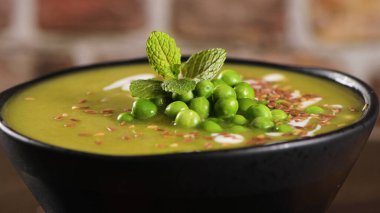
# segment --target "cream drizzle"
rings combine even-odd
[[[281,132],[268,132],[266,133],[265,134],[272,137],[279,137],[283,135],[283,133]]]
[[[264,80],[268,82],[276,82],[283,81],[285,78],[285,76],[281,74],[277,73],[272,73],[274,74],[269,74],[264,76],[263,79]]]
[[[292,120],[290,120],[289,125],[293,126],[294,127],[305,127],[309,122],[312,117],[309,117],[305,119],[300,121]]]
[[[321,129],[321,125],[318,124],[315,129],[311,130],[307,132],[307,136],[314,136],[315,134],[315,132],[319,131]]]
[[[243,142],[245,140],[244,136],[237,134],[227,133],[229,134],[223,133],[224,134],[216,133],[211,134],[215,142],[225,144],[237,144]]]

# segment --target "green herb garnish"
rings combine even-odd
[[[216,48],[202,51],[193,55],[185,62],[181,64],[181,56],[180,49],[177,47],[174,39],[164,32],[154,31],[150,35],[146,43],[146,52],[150,65],[158,74],[162,80],[153,79],[147,80],[140,80],[132,81],[130,88],[132,96],[142,98],[150,98],[166,96],[168,92],[179,94],[186,94],[195,88],[197,82],[204,80],[210,80],[215,77],[222,66],[226,58],[226,51],[220,48]]]
[[[241,133],[246,131],[250,128],[260,129],[262,131],[277,131],[283,133],[294,131],[288,124],[289,115],[283,110],[270,108],[265,104],[259,103],[255,98],[255,92],[251,85],[243,81],[241,75],[236,71],[229,69],[223,71],[214,79],[226,60],[226,50],[219,48],[215,48],[201,51],[192,55],[187,61],[182,63],[180,51],[174,39],[164,32],[152,32],[148,38],[146,51],[149,63],[159,76],[153,79],[132,81],[130,87],[131,96],[137,97],[133,104],[131,113],[121,113],[117,119],[121,122],[133,122],[134,119],[145,120],[153,117],[158,113],[163,111],[165,115],[173,120],[174,125],[187,128],[199,127],[208,132],[215,133],[225,131],[232,133]],[[315,113],[314,109],[306,112]]]

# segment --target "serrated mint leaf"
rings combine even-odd
[[[150,35],[146,43],[146,51],[149,62],[153,69],[157,71],[159,75],[166,79],[177,78],[178,74],[176,70],[172,70],[174,65],[181,64],[181,58],[180,49],[176,45],[175,40],[165,33],[157,31],[153,31]]]
[[[162,89],[167,92],[176,93],[181,95],[186,93],[194,89],[196,85],[196,82],[192,80],[188,79],[170,79],[172,80],[167,80],[162,83]]]
[[[150,79],[146,80],[136,80],[131,82],[129,89],[133,97],[146,98],[151,98],[162,97],[166,95],[166,92],[161,88],[162,81],[158,80]]]
[[[202,51],[192,55],[187,61],[184,66],[182,70],[183,76],[187,78],[191,78],[196,81],[205,80],[210,80],[214,78],[220,69],[223,65],[226,58],[226,51],[221,48],[213,48],[215,49],[210,49]]]

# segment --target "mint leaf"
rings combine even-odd
[[[185,94],[190,91],[194,89],[195,89],[196,83],[195,81],[188,79],[170,79],[172,80],[167,80],[163,82],[161,86],[164,91],[169,92],[180,94],[180,95]]]
[[[136,80],[131,82],[129,89],[133,97],[146,98],[151,98],[162,97],[167,95],[165,91],[161,88],[162,81],[158,80],[150,79],[146,80]]]
[[[149,62],[153,69],[157,71],[159,75],[166,79],[176,78],[178,75],[177,69],[173,71],[173,66],[181,64],[181,58],[180,49],[176,45],[175,40],[165,33],[156,31],[153,31],[147,40],[146,45],[146,51]]]
[[[191,56],[187,61],[184,66],[182,72],[185,78],[191,78],[198,82],[198,81],[203,80],[210,80],[215,77],[218,72],[223,65],[226,58],[226,51],[221,48],[215,48],[213,49],[205,50],[197,53]]]

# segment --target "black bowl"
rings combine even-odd
[[[24,136],[9,127],[0,116],[0,141],[20,175],[47,213],[62,212],[66,213],[81,212],[211,212],[243,212],[247,211],[270,212],[324,212],[329,206],[356,161],[372,130],[378,113],[378,101],[372,89],[361,81],[349,75],[325,69],[292,67],[255,61],[229,60],[229,63],[235,63],[282,69],[306,74],[344,85],[359,94],[368,107],[359,121],[351,125],[335,131],[310,138],[269,145],[218,151],[142,156],[108,156],[75,151],[48,145]],[[52,74],[7,90],[0,94],[0,110],[12,95],[25,88],[54,77],[84,70],[89,68],[142,63],[146,63],[146,58],[137,60],[118,62],[75,68]]]

